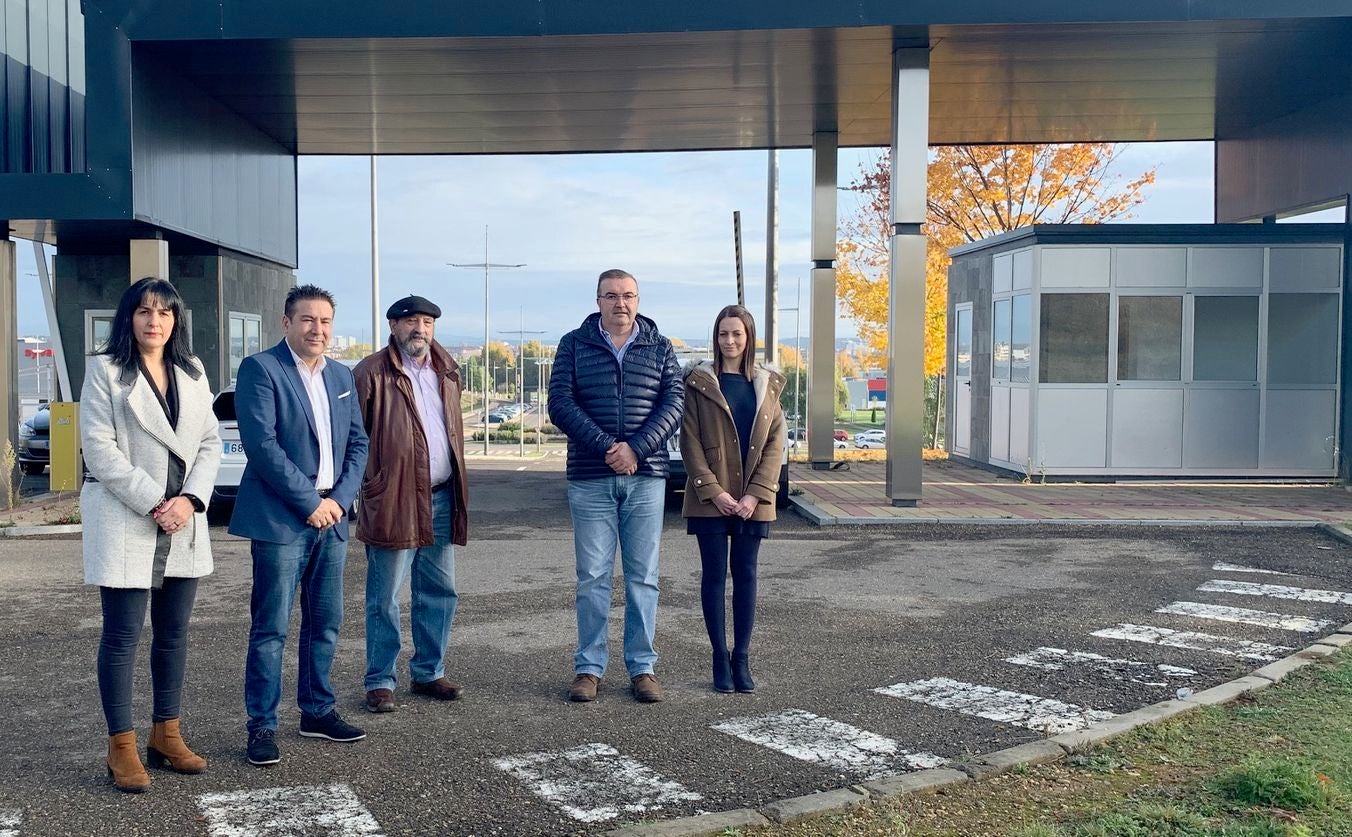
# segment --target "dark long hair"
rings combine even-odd
[[[756,332],[754,319],[749,311],[741,305],[729,305],[720,310],[714,322],[713,331],[714,350],[716,359],[715,373],[723,371],[723,360],[718,338],[718,334],[722,321],[727,318],[737,318],[742,322],[746,335],[747,343],[739,365],[739,371],[749,380],[753,380],[756,361]]]
[[[185,310],[181,296],[173,284],[166,280],[147,276],[131,285],[122,295],[112,322],[108,342],[93,354],[109,356],[122,371],[138,368],[140,351],[134,335],[133,318],[136,311],[147,298],[155,299],[171,311],[174,317],[174,327],[164,347],[165,360],[191,375],[196,372],[192,364],[194,357],[190,351]]]

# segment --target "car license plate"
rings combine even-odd
[[[242,442],[238,441],[223,441],[223,452],[227,455],[244,455],[244,450]]]
[[[49,446],[49,443],[47,439],[33,439],[27,442],[28,447],[33,450],[47,450]]]

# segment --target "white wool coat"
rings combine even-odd
[[[222,454],[222,444],[212,407],[213,395],[199,362],[196,378],[174,367],[179,403],[179,420],[176,430],[169,422],[151,384],[138,372],[123,373],[110,357],[99,355],[88,357],[80,402],[79,425],[86,468],[94,480],[86,481],[80,493],[85,583],[116,588],[150,588],[158,524],[148,515],[165,495],[171,450],[186,463],[182,494],[192,494],[207,504],[210,500]],[[164,576],[188,578],[206,576],[214,569],[205,513],[196,513],[183,529],[173,534]]]

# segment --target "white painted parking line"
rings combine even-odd
[[[936,754],[906,751],[896,741],[842,722],[820,717],[804,710],[790,709],[771,715],[733,719],[716,724],[712,728],[752,743],[776,750],[799,760],[868,778],[942,766],[947,762]]]
[[[380,826],[347,784],[317,786],[295,786],[206,794],[198,797],[198,805],[205,817],[208,833],[213,837],[252,837],[257,834],[272,837],[302,837],[306,835],[323,835],[327,837],[366,837],[384,834]]]
[[[19,831],[22,821],[22,811],[0,811],[0,837],[19,837]]]
[[[542,799],[557,806],[574,819],[591,823],[609,820],[624,814],[643,814],[672,804],[702,800],[702,795],[689,791],[677,782],[665,779],[634,759],[621,755],[612,746],[593,742],[560,752],[529,753],[495,760],[495,766],[515,777]]]
[[[1197,672],[1189,668],[1131,660],[1113,658],[1089,652],[1077,651],[1051,647],[1039,647],[1033,651],[1005,659],[1009,663],[1052,671],[1063,670],[1067,668],[1087,669],[1100,676],[1116,680],[1123,680],[1153,686],[1169,686],[1169,679],[1184,679],[1196,676]]]
[[[1288,600],[1348,605],[1352,605],[1352,593],[1330,590],[1301,588],[1292,586],[1223,580],[1218,579],[1206,582],[1197,589],[1203,592],[1215,592],[1266,597]]]
[[[1114,717],[1113,713],[1090,709],[1046,698],[988,687],[940,677],[877,688],[875,692],[961,713],[1053,734],[1076,731],[1095,723]]]
[[[1249,567],[1226,562],[1217,562],[1212,565],[1213,571],[1222,571],[1242,573],[1260,574],[1264,574],[1286,576],[1292,574],[1282,572]]]
[[[1114,627],[1092,632],[1093,636],[1192,650],[1204,651],[1241,658],[1263,661],[1272,661],[1294,650],[1293,648],[1196,632],[1180,631],[1160,627],[1129,624],[1124,623]]]
[[[1307,633],[1316,633],[1334,624],[1332,621],[1244,608],[1193,602],[1177,601],[1156,610],[1157,613],[1165,613],[1226,622],[1248,624],[1271,628]]]

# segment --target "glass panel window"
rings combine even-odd
[[[955,371],[957,377],[969,378],[971,374],[972,344],[971,309],[965,309],[957,311],[957,325]]]
[[[1331,385],[1336,383],[1337,368],[1339,300],[1337,294],[1271,294],[1269,298],[1268,325],[1268,358],[1267,381],[1273,385]]]
[[[114,318],[110,316],[106,317],[100,316],[92,319],[92,351],[102,351],[106,345],[111,335],[112,324]]]
[[[1108,294],[1045,294],[1041,297],[1040,316],[1040,346],[1039,381],[1043,383],[1106,383],[1108,368]]]
[[[232,313],[229,317],[229,372],[232,383],[237,377],[238,369],[244,358],[261,350],[261,318],[257,315]]]
[[[1118,381],[1181,381],[1182,339],[1182,296],[1121,296],[1118,302]]]
[[[1031,350],[1031,295],[1023,294],[1012,297],[1011,381],[1026,383],[1030,381]]]
[[[1257,381],[1258,331],[1259,300],[1257,296],[1197,296],[1194,300],[1194,314],[1193,379],[1197,381],[1224,381],[1247,382]]]
[[[1012,302],[1008,299],[994,301],[994,310],[992,360],[992,379],[1006,381],[1010,379],[1011,326],[1010,315]]]

